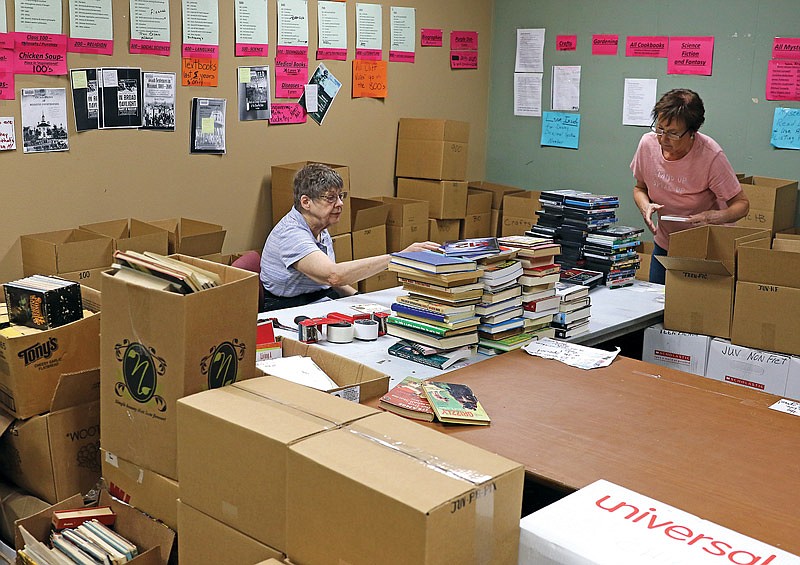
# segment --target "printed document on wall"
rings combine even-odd
[[[551,96],[551,109],[555,111],[578,111],[580,108],[580,90],[581,70],[581,66],[553,66]]]
[[[651,113],[656,101],[657,83],[657,79],[642,79],[626,78],[624,81],[624,88],[623,111],[622,121],[623,125],[642,126],[649,126],[652,121]]]
[[[14,9],[15,17],[15,24],[14,31],[19,32],[49,34],[63,34],[62,0],[16,0]]]
[[[528,116],[539,117],[542,115],[541,98],[543,73],[514,73],[514,116]]]
[[[543,72],[543,56],[545,33],[545,28],[537,29],[517,29],[517,38],[516,53],[515,72]]]

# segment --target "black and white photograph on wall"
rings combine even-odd
[[[305,92],[301,97],[298,102],[306,110],[309,117],[314,120],[317,124],[321,125],[331,106],[333,101],[341,87],[341,82],[321,63],[317,68],[308,83],[317,86],[317,107],[316,111],[309,111],[311,105],[307,104]]]
[[[86,68],[84,69],[72,69],[70,72],[72,91],[73,107],[76,129],[79,132],[90,130],[96,130],[99,126],[97,68]]]
[[[225,136],[225,123],[226,99],[216,98],[192,98],[192,105],[191,134],[190,153],[222,154],[226,153]]]
[[[142,129],[169,131],[175,131],[176,74],[165,72],[143,72],[142,76],[143,88],[143,102]]]
[[[40,89],[22,89],[21,100],[22,125],[23,129],[23,153],[59,152],[69,150],[67,124],[66,88],[42,88]]]
[[[269,66],[255,66],[245,67],[237,68],[238,88],[238,108],[240,121],[267,120],[271,117]]]
[[[141,101],[142,96],[141,68],[122,67],[120,68],[101,68],[98,72],[98,83],[100,90],[100,129],[123,128],[139,128],[142,124]]]

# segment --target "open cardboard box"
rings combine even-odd
[[[28,494],[23,490],[12,485],[0,481],[0,542],[8,539],[8,543],[12,544],[15,537],[15,524],[16,520],[22,519],[50,507],[50,504],[32,495]]]
[[[466,122],[438,119],[401,118],[399,122],[395,176],[404,177],[464,181],[466,178],[470,124]]]
[[[80,229],[113,238],[115,250],[143,252],[149,251],[164,255],[169,252],[169,231],[153,224],[130,218],[87,224],[79,226]]]
[[[20,236],[23,272],[25,276],[37,274],[57,274],[111,266],[114,241],[110,237],[78,229],[69,229]]]
[[[129,562],[132,565],[167,565],[175,542],[175,532],[166,526],[132,507],[117,500],[102,490],[99,502],[99,506],[109,506],[117,514],[114,530],[139,547],[139,555]],[[22,526],[38,540],[44,542],[49,539],[53,511],[79,508],[83,507],[83,499],[81,495],[75,495],[16,523]],[[24,548],[21,534],[17,527],[15,539],[16,549]]]
[[[517,193],[526,191],[523,188],[500,184],[484,181],[470,181],[468,184],[469,189],[479,190],[488,192],[492,194],[492,202],[491,209],[499,210],[503,209],[505,195]]]
[[[221,252],[226,233],[222,225],[186,218],[180,217],[148,222],[153,225],[169,231],[169,238],[168,253],[173,254],[181,254],[196,257],[213,254]]]
[[[466,181],[438,180],[430,180],[415,178],[399,178],[397,180],[397,196],[404,199],[426,200],[429,204],[429,217],[440,219],[462,219],[466,215],[468,190]]]
[[[12,482],[51,504],[58,502],[76,492],[86,493],[94,487],[100,477],[100,460],[99,456],[100,430],[99,395],[100,373],[99,368],[86,371],[62,375],[53,394],[49,412],[12,423],[6,433],[2,433],[3,419],[0,414],[0,469]]]
[[[353,259],[358,259],[386,254],[386,223],[390,208],[389,204],[366,198],[351,198],[352,218],[352,237]]]
[[[751,203],[747,216],[736,223],[740,226],[770,229],[774,232],[791,228],[795,225],[795,219],[798,185],[799,181],[757,176],[746,176],[740,179],[740,185]]]

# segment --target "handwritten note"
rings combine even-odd
[[[453,50],[450,54],[451,69],[478,69],[478,51],[457,51]]]
[[[353,60],[353,70],[352,93],[353,98],[367,97],[372,98],[386,98],[388,91],[388,84],[387,75],[388,63],[385,61],[367,61]]]
[[[478,50],[478,33],[473,31],[452,31],[450,35],[450,46],[451,50]]]
[[[800,150],[800,109],[796,108],[775,108],[771,140],[771,144],[776,148]]]
[[[0,117],[0,151],[16,150],[14,122],[14,117]]]
[[[531,355],[559,361],[568,365],[582,369],[588,369],[605,367],[611,364],[620,351],[619,347],[613,352],[602,350],[547,338],[543,338],[526,345],[523,349]]]
[[[15,76],[13,72],[0,71],[0,100],[13,100],[15,97]]]
[[[556,35],[556,51],[575,51],[577,48],[577,35]]]
[[[422,28],[420,31],[420,45],[423,47],[443,47],[443,33],[442,29],[426,28]]]
[[[594,34],[592,37],[592,55],[617,55],[619,36],[615,34]]]
[[[270,125],[289,124],[297,124],[306,122],[306,114],[303,107],[297,103],[273,103],[271,106],[271,112]]]
[[[800,402],[798,402],[786,399],[781,399],[775,403],[768,408],[796,416],[800,416]]]
[[[776,59],[800,59],[800,38],[796,37],[792,38],[786,38],[776,37],[773,41],[772,57]]]
[[[218,83],[218,60],[213,58],[194,58],[191,57],[182,59],[182,86],[207,86],[216,87]]]
[[[574,149],[578,149],[580,126],[580,114],[565,113],[557,112],[543,112],[543,119],[541,141],[540,145]]]
[[[668,37],[664,36],[627,36],[626,43],[626,50],[625,55],[628,57],[654,57],[661,58],[667,56],[667,49],[669,41]]]
[[[712,72],[712,67],[714,44],[714,37],[669,37],[667,74],[678,74],[710,76]]]
[[[66,57],[67,49],[67,36],[63,34],[47,34],[16,32],[15,37],[16,52],[15,57],[16,62],[14,72],[18,74],[51,75],[67,75]]]

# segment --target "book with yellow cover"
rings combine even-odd
[[[445,423],[452,423],[482,425],[488,425],[491,420],[469,386],[463,384],[428,381],[423,383],[423,389],[438,420]]]

